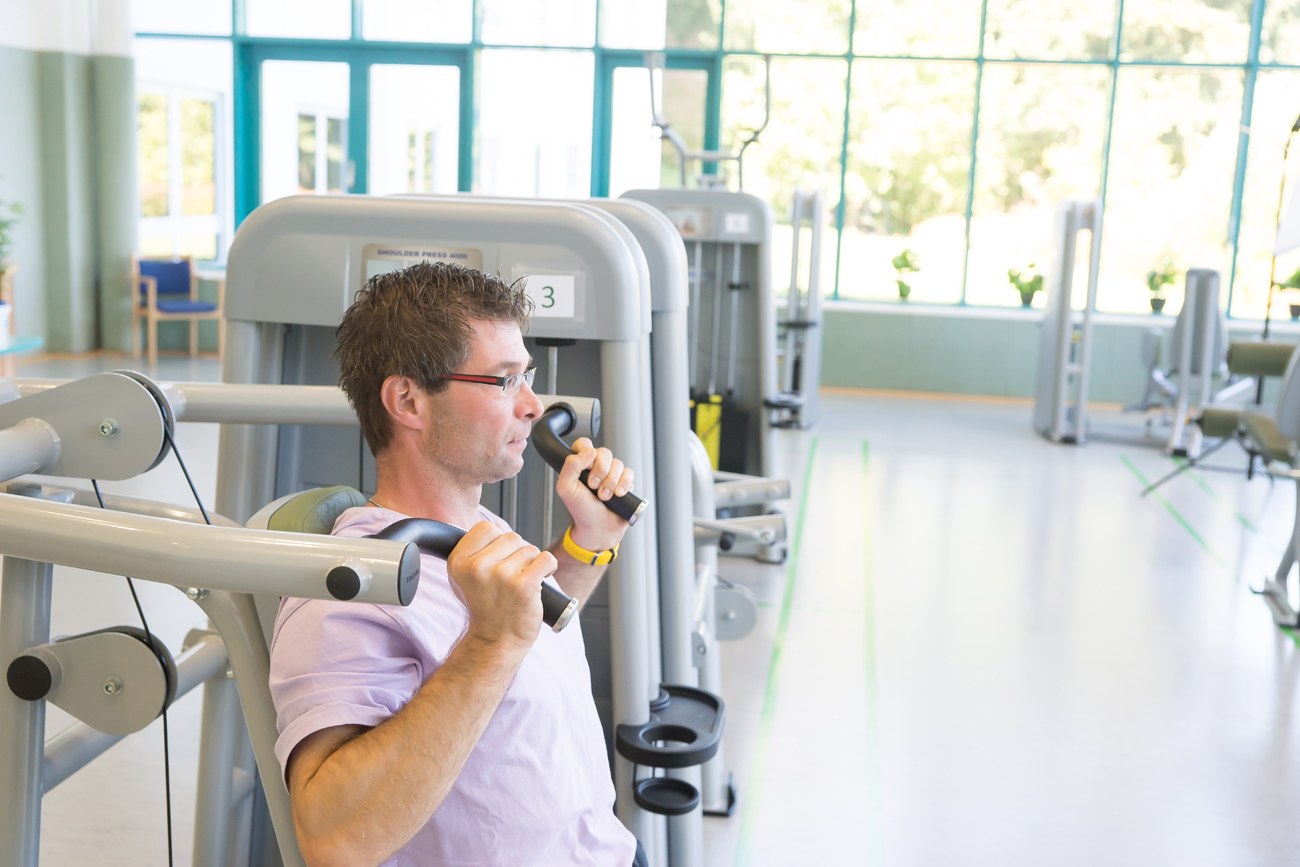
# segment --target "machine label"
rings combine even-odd
[[[712,230],[711,214],[709,209],[694,207],[666,207],[661,210],[673,223],[677,228],[681,236],[686,239],[710,235]]]
[[[742,212],[733,212],[724,214],[724,232],[727,234],[746,234],[750,232],[750,214]]]
[[[525,277],[525,291],[534,303],[533,317],[573,318],[576,311],[576,279],[574,275],[553,275],[531,274]]]
[[[382,274],[422,262],[449,262],[480,270],[484,267],[481,250],[470,248],[455,248],[435,243],[417,244],[372,243],[364,246],[362,257],[365,269],[363,283],[378,274]]]

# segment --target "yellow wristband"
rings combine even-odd
[[[583,548],[574,541],[571,534],[574,525],[570,525],[566,530],[562,541],[562,545],[565,552],[578,561],[587,565],[598,566],[605,565],[614,561],[618,554],[618,546],[602,551],[596,552]]]

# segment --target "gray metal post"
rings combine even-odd
[[[5,686],[0,691],[0,786],[0,863],[12,867],[35,867],[39,854],[40,824],[43,786],[42,771],[45,731],[45,702],[21,700]],[[49,639],[52,587],[52,565],[5,556],[0,587],[0,662],[7,668],[10,662],[30,647],[46,643]]]

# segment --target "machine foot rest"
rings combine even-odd
[[[1290,604],[1285,588],[1272,579],[1266,579],[1264,586],[1259,590],[1252,589],[1253,593],[1262,597],[1265,604],[1269,607],[1276,625],[1288,628],[1300,628],[1300,614]]]
[[[716,754],[720,745],[725,718],[725,705],[721,698],[699,688],[662,684],[659,696],[651,702],[649,721],[640,725],[619,724],[616,729],[615,744],[618,753],[638,765],[653,768],[686,768],[704,763]],[[651,776],[634,782],[634,798],[637,804],[648,811],[665,815],[680,815],[690,812],[700,805],[700,795],[696,787],[683,780],[665,776]]]

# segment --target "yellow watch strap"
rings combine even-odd
[[[618,554],[618,546],[602,551],[597,552],[586,549],[577,544],[572,537],[573,524],[566,529],[562,542],[563,550],[572,557],[582,563],[595,566],[605,565],[614,561]]]

